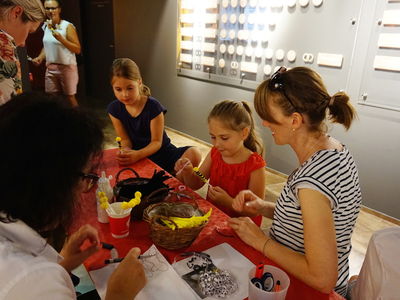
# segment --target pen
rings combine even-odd
[[[281,281],[277,280],[275,288],[275,292],[279,292],[280,290],[280,282]]]
[[[103,262],[106,264],[118,263],[122,261],[125,258],[123,257],[121,258],[107,259]],[[140,255],[139,254],[138,259],[143,259],[148,258],[156,255],[154,254],[150,254],[152,255]]]

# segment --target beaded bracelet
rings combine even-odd
[[[263,252],[262,252],[264,256],[266,256],[265,251],[266,246],[268,242],[272,240],[270,237],[268,237],[263,246]]]

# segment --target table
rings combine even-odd
[[[191,190],[188,187],[185,192],[194,198],[202,211],[208,211],[211,206],[213,208],[213,212],[208,224],[202,231],[195,241],[187,248],[174,251],[167,250],[160,247],[159,250],[171,264],[179,253],[187,251],[202,251],[225,242],[229,244],[255,264],[257,264],[262,261],[269,265],[279,266],[248,245],[243,242],[235,235],[226,222],[229,217],[220,210]],[[118,250],[120,257],[125,256],[128,251],[133,247],[139,247],[143,253],[153,244],[149,236],[150,231],[149,224],[144,221],[132,221],[129,234],[128,238],[116,239],[111,236],[109,229],[109,224],[102,224],[97,221],[97,215],[95,194],[94,190],[89,193],[83,195],[82,200],[76,212],[71,230],[71,233],[75,231],[81,226],[85,224],[90,224],[99,230],[100,241],[113,244]],[[329,294],[320,293],[289,274],[291,283],[286,298],[287,299],[326,299],[335,300],[344,299],[333,291]],[[107,175],[111,175],[115,176],[121,168],[115,159],[117,149],[104,150],[99,170],[105,170]],[[141,177],[151,177],[155,169],[162,170],[159,166],[155,164],[149,159],[143,159],[129,166],[139,173]],[[97,253],[86,260],[85,265],[88,271],[98,268],[103,266],[104,259],[109,258],[109,252],[102,250]],[[183,184],[174,177],[165,181],[169,186],[177,189],[177,187]],[[111,181],[112,187],[115,183],[115,177]],[[122,173],[120,179],[124,179]],[[225,236],[227,232],[229,236]]]

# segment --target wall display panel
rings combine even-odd
[[[359,104],[374,107],[397,111],[400,111],[400,16],[400,1],[395,1],[385,0],[383,1],[377,1],[374,20],[376,20],[372,27],[364,69],[362,80],[359,93]]]
[[[230,85],[252,90],[262,81],[269,77],[278,67],[284,65],[290,68],[297,66],[307,66],[314,69],[327,79],[329,86],[336,90],[346,89],[356,35],[360,5],[360,1],[331,0],[203,0],[178,0],[178,38],[177,75]],[[391,37],[387,36],[385,41],[390,44]]]

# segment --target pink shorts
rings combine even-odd
[[[45,89],[46,93],[61,93],[65,95],[75,95],[77,91],[77,85],[79,80],[77,66],[75,65],[50,64],[49,64],[47,67],[45,75]]]

